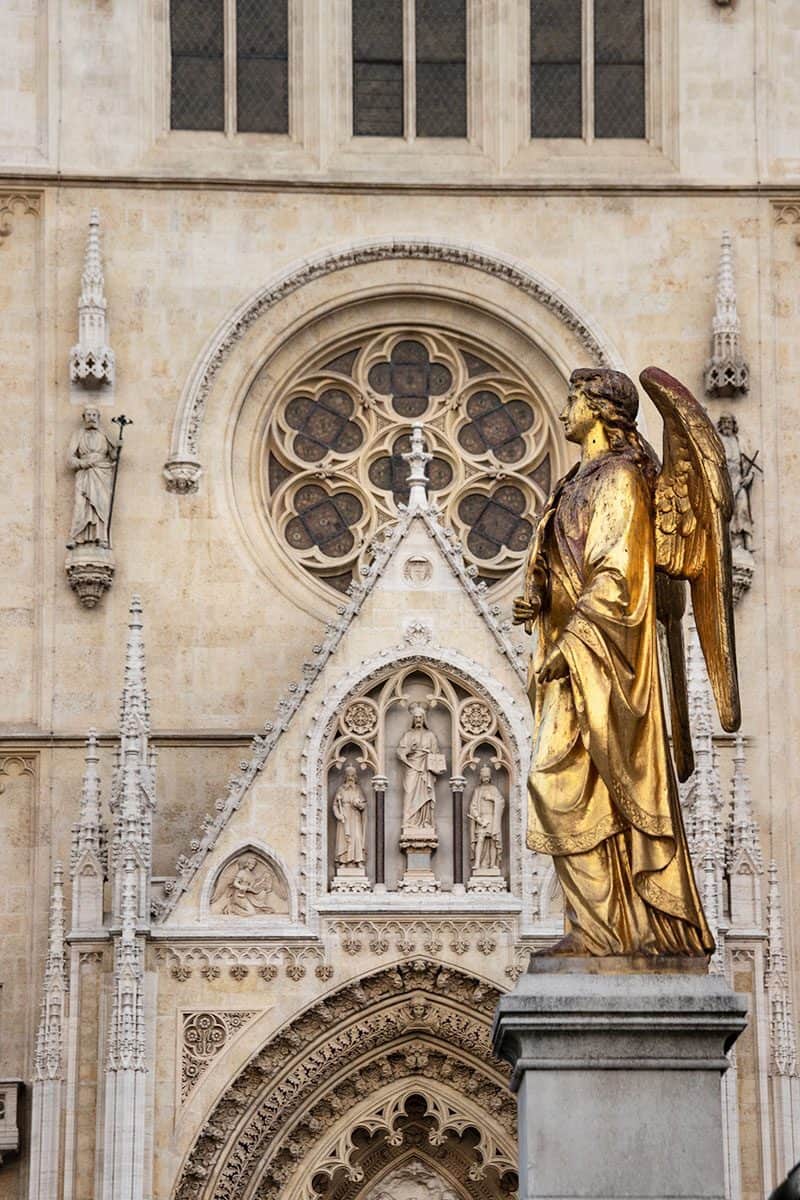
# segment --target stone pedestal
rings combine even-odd
[[[398,885],[400,890],[415,893],[423,893],[438,892],[441,886],[432,869],[432,856],[438,845],[438,838],[434,829],[418,828],[403,829],[399,845],[406,857],[406,869]]]
[[[696,960],[668,960],[655,966],[652,960],[551,958],[532,959],[532,968],[499,1003],[493,1030],[494,1051],[513,1065],[512,1086],[519,1098],[520,1200],[537,1198],[631,1200],[724,1200],[722,1111],[720,1077],[729,1065],[725,1054],[745,1027],[746,1003],[721,977],[698,971]]]
[[[363,867],[355,867],[337,866],[334,877],[331,882],[331,891],[335,893],[362,893],[371,891],[371,883]]]
[[[110,548],[92,544],[85,544],[69,549],[66,557],[65,568],[71,588],[75,591],[82,605],[88,608],[95,608],[105,592],[111,587],[115,569],[114,555]]]
[[[505,892],[507,888],[505,879],[499,867],[480,867],[473,869],[467,884],[467,891],[474,893],[488,893]]]

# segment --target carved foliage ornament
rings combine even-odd
[[[362,1095],[409,1073],[443,1071],[458,1089],[477,1096],[501,1129],[513,1133],[514,1103],[506,1088],[508,1067],[491,1056],[490,1025],[499,990],[459,971],[419,959],[400,967],[388,968],[322,998],[277,1033],[242,1070],[217,1103],[187,1159],[175,1192],[175,1200],[198,1200],[213,1195],[216,1200],[237,1200],[248,1192],[256,1170],[270,1170],[270,1183],[283,1183],[299,1160],[318,1139],[330,1122],[353,1106],[355,1085]],[[335,1080],[344,1081],[344,1091],[337,1091]]]
[[[253,1011],[234,1011],[210,1012],[209,1011],[184,1013],[181,1076],[181,1098],[184,1102],[204,1073],[212,1060],[229,1042],[257,1014]]]
[[[467,557],[491,584],[519,567],[550,484],[552,451],[557,443],[549,413],[518,368],[452,334],[397,327],[351,339],[311,361],[283,392],[269,424],[263,458],[269,514],[280,544],[299,563],[337,589],[345,590],[362,564],[368,543],[409,501],[411,423],[422,422],[431,458],[427,465],[428,492],[464,544]],[[424,580],[429,563],[408,563],[409,578],[415,582]]]

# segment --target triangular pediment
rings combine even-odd
[[[297,886],[298,838],[304,800],[301,768],[309,729],[319,718],[326,699],[380,666],[419,659],[458,663],[463,673],[491,681],[507,707],[522,716],[526,709],[524,652],[483,585],[474,580],[474,570],[465,564],[458,544],[433,512],[404,513],[374,548],[372,563],[341,607],[338,621],[328,626],[324,639],[304,665],[303,680],[290,684],[278,704],[275,718],[254,741],[250,761],[231,781],[223,804],[199,834],[191,852],[177,861],[178,877],[153,904],[156,923],[179,928],[215,923],[210,904],[214,881],[241,847],[261,848],[272,862],[276,878],[283,877],[290,892],[288,916],[275,917],[276,930],[296,928],[302,915]]]

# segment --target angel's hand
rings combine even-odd
[[[529,599],[525,597],[516,597],[513,602],[512,613],[512,620],[514,624],[531,624],[538,618],[541,607],[541,599],[535,596]]]
[[[537,674],[537,680],[541,684],[569,676],[569,666],[566,659],[559,647],[555,646],[550,652]]]

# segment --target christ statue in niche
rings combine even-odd
[[[405,766],[403,778],[403,830],[432,830],[434,826],[435,786],[436,776],[446,770],[445,758],[441,752],[435,734],[427,728],[424,706],[417,704],[411,707],[412,726],[402,736],[397,748],[397,756]]]

